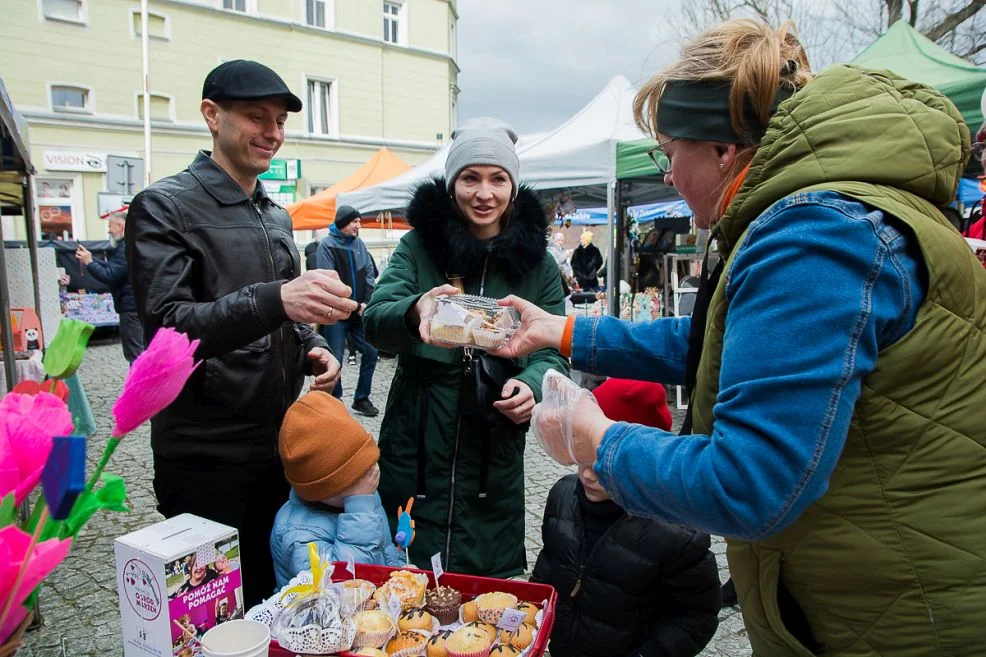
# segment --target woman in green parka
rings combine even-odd
[[[475,389],[475,378],[464,376],[472,354],[431,344],[427,325],[439,295],[460,292],[500,299],[512,293],[558,315],[564,314],[564,299],[559,271],[547,249],[547,219],[534,193],[518,184],[519,163],[514,147],[516,135],[507,125],[488,117],[468,122],[454,133],[443,179],[432,180],[418,188],[408,209],[408,221],[414,228],[399,243],[365,310],[364,321],[368,339],[379,348],[399,356],[380,433],[380,494],[389,512],[414,497],[415,541],[411,548],[411,559],[422,566],[437,552],[448,571],[506,578],[525,570],[524,448],[527,429],[543,376],[549,367],[567,373],[569,363],[553,348],[508,361],[483,356],[484,381],[494,389],[499,400],[480,410],[460,408],[460,391]]]

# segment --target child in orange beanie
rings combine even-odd
[[[286,477],[292,487],[289,498],[276,515],[270,542],[278,587],[283,586],[300,571],[309,567],[308,542],[315,542],[326,559],[400,567],[404,564],[390,537],[388,520],[377,491],[379,479],[379,451],[372,437],[348,412],[342,403],[327,393],[313,390],[293,404],[286,414],[279,434],[279,449]]]

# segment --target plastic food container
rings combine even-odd
[[[505,346],[520,325],[519,317],[515,309],[497,305],[496,300],[484,297],[463,294],[459,295],[437,297],[437,310],[430,320],[430,332],[433,342],[452,347],[469,347],[482,350],[495,350]]]
[[[450,573],[445,573],[441,579],[441,585],[453,587],[461,593],[463,602],[470,600],[483,593],[498,591],[512,594],[522,601],[535,603],[544,614],[533,642],[527,650],[526,657],[541,657],[546,649],[554,625],[558,595],[551,585],[515,580],[506,580]],[[387,581],[391,572],[396,569],[391,567],[362,564],[355,564],[356,573],[355,577],[380,585]],[[341,581],[352,577],[346,569],[347,562],[334,562],[333,581]],[[295,657],[295,653],[282,649],[275,641],[271,641],[269,657]],[[412,570],[427,575],[429,580],[428,588],[433,588],[435,583],[432,571]],[[341,657],[360,657],[349,652],[342,652]]]

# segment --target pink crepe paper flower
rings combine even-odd
[[[195,362],[193,357],[200,340],[189,341],[188,336],[172,328],[161,328],[156,333],[147,348],[133,363],[124,383],[123,390],[112,410],[115,420],[115,425],[111,434],[113,438],[121,438],[135,429],[172,403],[180,393],[189,377],[201,361]]]
[[[42,392],[35,395],[9,393],[0,400],[0,500],[13,490],[15,497],[15,502],[19,504],[37,484],[51,449],[54,436],[70,434],[73,428],[72,416],[64,402],[53,394]]]
[[[71,539],[60,540],[53,539],[36,544],[31,553],[27,554],[31,541],[31,535],[11,524],[0,529],[0,608],[13,593],[14,597],[12,609],[0,630],[0,644],[5,642],[26,616],[28,612],[23,603],[39,584],[67,557],[71,544]],[[18,573],[26,558],[28,562],[26,570],[17,591],[12,591]]]

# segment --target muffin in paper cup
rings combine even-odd
[[[517,597],[509,593],[497,592],[492,592],[480,595],[475,600],[479,619],[495,626],[500,620],[505,609],[515,606],[518,602]]]
[[[390,657],[416,657],[424,655],[429,637],[428,633],[416,630],[410,630],[398,634],[387,643],[386,651]]]
[[[424,632],[430,636],[439,630],[440,624],[439,620],[432,614],[424,609],[417,608],[404,611],[400,616],[398,620],[398,629],[402,632],[414,630]]]
[[[382,649],[366,646],[353,651],[353,654],[358,655],[362,655],[365,657],[390,657]]]
[[[446,586],[437,587],[426,592],[425,609],[436,617],[442,626],[453,624],[459,621],[459,609],[462,599],[461,593],[453,588]]]
[[[477,627],[463,626],[451,634],[446,641],[446,648],[449,657],[488,657],[493,642],[485,631]]]
[[[397,631],[396,623],[390,615],[378,610],[359,612],[354,618],[356,626],[356,633],[353,643],[353,650],[365,647],[378,648],[383,648]]]

